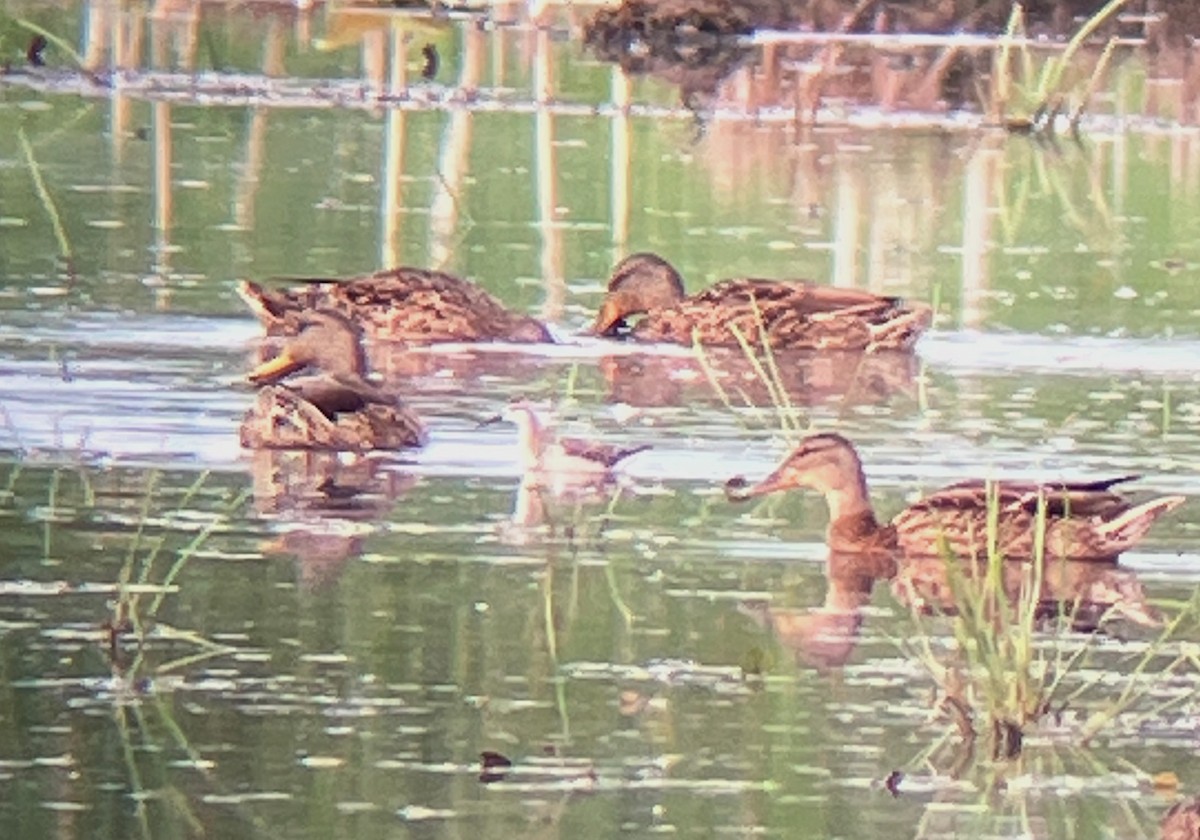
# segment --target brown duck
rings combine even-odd
[[[590,332],[603,337],[628,337],[638,341],[740,347],[739,335],[753,348],[766,343],[774,350],[910,350],[931,321],[932,309],[922,304],[910,304],[898,298],[877,296],[863,291],[818,285],[811,282],[738,278],[724,280],[692,296],[686,296],[682,279],[671,263],[649,252],[629,256],[614,268],[603,303]],[[635,324],[631,318],[642,316]]]
[[[241,427],[241,444],[249,448],[295,448],[349,450],[398,449],[422,445],[425,439],[424,426],[414,412],[365,379],[366,367],[359,329],[340,313],[316,310],[306,314],[296,322],[297,333],[288,340],[279,354],[250,372],[248,379],[261,386],[254,405],[248,410]],[[312,374],[288,379],[291,374],[306,368],[316,369]]]
[[[402,267],[342,280],[326,279],[304,279],[301,284],[287,289],[271,289],[247,280],[239,284],[238,292],[271,335],[295,333],[298,323],[314,310],[339,312],[357,324],[368,339],[423,343],[458,341],[549,342],[554,340],[545,325],[532,317],[509,310],[500,301],[476,285],[452,275],[430,270]]]
[[[1086,560],[1111,560],[1140,540],[1158,517],[1183,503],[1184,496],[1164,496],[1136,505],[1111,490],[1114,485],[1137,478],[1132,476],[1082,483],[1038,483],[967,481],[937,490],[897,514],[888,525],[879,525],[872,508],[860,459],[850,440],[830,433],[809,436],[768,476],[754,486],[737,477],[725,486],[730,499],[741,500],[781,490],[805,487],[823,493],[831,513],[827,539],[832,551],[898,551],[909,557],[955,556],[961,559],[987,556],[989,505],[996,509],[996,548],[1006,559],[1030,559],[1037,556],[1035,541],[1040,505],[1044,504],[1045,526],[1044,557]]]
[[[1161,840],[1200,840],[1200,795],[1177,803],[1168,810],[1160,824],[1160,834]]]

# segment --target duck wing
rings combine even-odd
[[[741,278],[722,281],[670,307],[652,312],[634,328],[637,339],[691,343],[694,338],[707,345],[740,346],[739,335],[753,348],[767,341],[773,349],[820,349],[862,350],[880,348],[909,349],[930,321],[928,308],[911,308],[898,298],[878,296],[865,291],[819,285],[811,282]]]
[[[269,332],[292,333],[306,310],[331,309],[355,319],[371,338],[426,343],[462,340],[498,340],[544,342],[552,340],[547,328],[534,318],[508,310],[499,300],[475,284],[443,272],[404,267],[342,280],[330,278],[288,278],[298,286],[274,290],[245,280],[238,291]]]
[[[918,556],[940,555],[948,551],[961,558],[983,555],[987,551],[990,506],[994,505],[997,547],[1006,558],[1027,559],[1037,556],[1043,509],[1045,533],[1040,542],[1047,557],[1089,560],[1110,560],[1142,538],[1156,519],[1184,501],[1182,496],[1165,496],[1137,504],[1112,491],[1112,487],[1139,477],[1128,475],[1088,482],[1001,482],[967,481],[938,490],[901,512],[893,521],[900,542],[906,552]]]

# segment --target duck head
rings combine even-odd
[[[361,331],[353,322],[339,313],[326,310],[319,310],[306,314],[300,322],[298,332],[287,340],[279,354],[260,365],[248,374],[248,379],[254,384],[268,384],[277,382],[294,372],[307,367],[317,368],[328,375],[357,378],[362,378],[367,367],[361,341]]]
[[[684,282],[674,267],[664,259],[652,253],[638,253],[625,258],[614,268],[608,284],[607,292],[596,319],[588,333],[598,336],[615,336],[626,324],[626,318],[675,305],[685,297]]]
[[[852,482],[858,487],[863,483],[861,461],[850,441],[834,432],[807,436],[773,472],[756,484],[751,484],[740,476],[732,478],[725,484],[726,497],[733,501],[742,501],[779,491],[798,488],[809,488],[827,495],[843,488]]]

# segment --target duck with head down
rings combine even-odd
[[[310,313],[319,310],[337,312],[357,324],[368,338],[417,344],[458,341],[545,342],[554,341],[546,325],[532,317],[509,309],[487,291],[463,279],[440,271],[403,267],[345,279],[304,279],[303,284],[287,289],[274,289],[245,280],[237,287],[240,295],[270,334],[291,334]]]
[[[287,340],[280,353],[251,372],[247,378],[260,387],[255,403],[246,414],[241,429],[241,445],[250,448],[305,448],[347,450],[397,449],[422,445],[425,439],[424,425],[412,410],[400,404],[396,398],[366,380],[366,367],[359,329],[340,313],[319,310],[307,313],[298,323],[298,332]],[[306,368],[313,371],[305,376],[291,377]]]
[[[857,290],[818,285],[811,282],[738,278],[725,280],[688,297],[680,275],[669,262],[650,252],[628,256],[614,268],[603,303],[590,332],[600,337],[627,337],[637,341],[736,347],[769,345],[772,350],[848,350],[852,351],[911,350],[920,334],[931,324],[932,310],[927,306]]]
[[[900,512],[886,525],[879,524],[871,504],[861,462],[853,445],[841,435],[828,433],[808,436],[768,477],[753,485],[738,477],[726,483],[726,494],[736,501],[792,488],[811,488],[825,495],[831,519],[826,538],[831,549],[839,551],[898,551],[906,557],[944,557],[947,553],[960,559],[987,557],[990,521],[994,515],[996,550],[1007,559],[1032,559],[1038,555],[1038,531],[1044,526],[1043,556],[1048,559],[1111,560],[1140,540],[1157,518],[1185,501],[1183,496],[1166,496],[1135,504],[1110,489],[1115,485],[1136,478],[1131,476],[1081,483],[1046,483],[966,481],[937,490]]]

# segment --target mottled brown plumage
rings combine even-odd
[[[341,313],[358,324],[368,339],[424,343],[457,341],[549,342],[553,340],[545,325],[534,318],[507,309],[499,300],[469,281],[441,272],[403,267],[342,280],[322,279],[302,279],[300,285],[285,289],[272,289],[244,280],[237,290],[270,334],[292,334],[307,313],[317,309]]]
[[[1160,834],[1161,840],[1200,840],[1200,797],[1195,797],[1178,802],[1172,806],[1165,815],[1160,824]]]
[[[996,549],[1007,559],[1030,559],[1038,555],[1036,543],[1040,516],[1045,515],[1044,557],[1086,560],[1111,560],[1141,539],[1155,520],[1184,501],[1183,496],[1166,496],[1135,505],[1109,489],[1136,476],[1082,483],[1043,483],[966,481],[935,491],[897,514],[888,525],[879,524],[872,509],[859,456],[848,439],[836,434],[820,434],[807,437],[774,472],[757,484],[749,487],[743,479],[732,479],[727,485],[727,495],[738,500],[796,487],[807,487],[823,493],[830,509],[829,546],[838,551],[898,551],[909,557],[934,557],[948,554],[963,559],[987,556],[989,508],[996,510]]]
[[[366,372],[360,333],[350,320],[335,312],[311,311],[297,322],[298,333],[289,339],[279,354],[250,373],[249,381],[262,385],[241,426],[241,445],[250,448],[307,448],[345,450],[400,449],[424,444],[424,426],[414,412],[363,378]],[[317,369],[313,374],[288,379],[290,375],[305,368]]]
[[[638,341],[739,347],[739,335],[753,348],[767,343],[775,350],[910,350],[931,321],[932,311],[926,306],[857,290],[823,286],[805,281],[750,279],[726,279],[688,298],[680,274],[665,260],[651,253],[636,253],[615,266],[602,307],[590,331],[596,335],[610,337],[628,336]],[[634,324],[631,318],[643,316]]]

